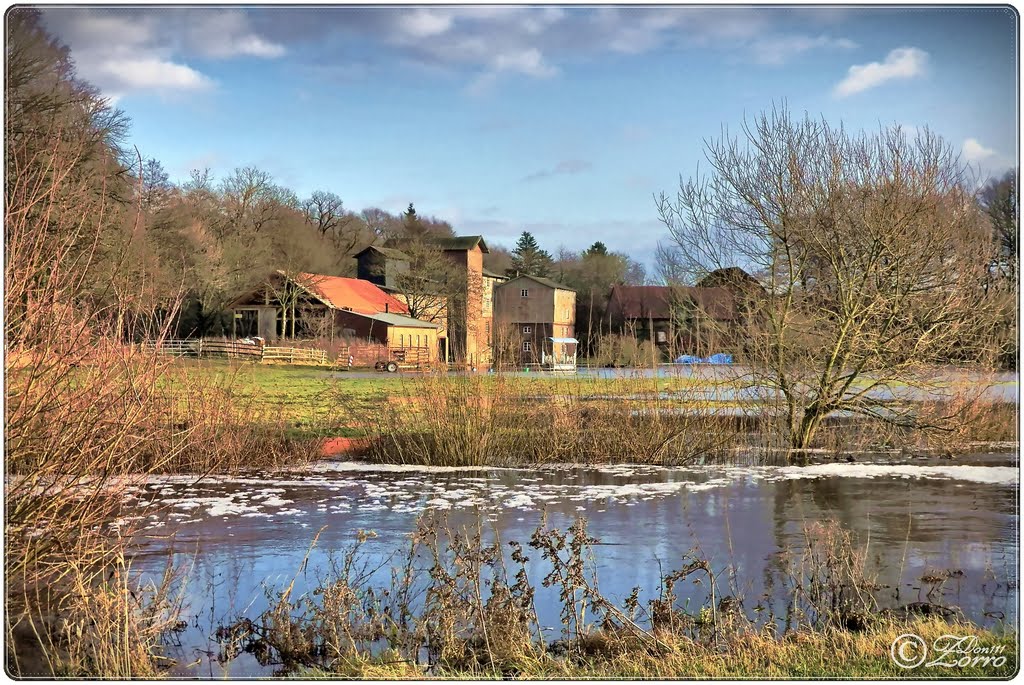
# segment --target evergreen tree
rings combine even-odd
[[[426,230],[421,221],[414,207],[413,203],[409,203],[407,210],[403,213],[402,218],[404,229],[407,236],[416,237],[421,236]]]
[[[590,256],[608,256],[608,251],[607,247],[602,241],[597,241],[586,250],[582,255],[584,258]]]
[[[512,266],[507,271],[508,276],[523,275],[531,275],[541,277],[547,277],[550,272],[553,260],[550,254],[540,248],[535,238],[528,232],[523,231],[512,254]]]

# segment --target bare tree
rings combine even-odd
[[[427,236],[402,240],[399,249],[409,258],[408,269],[395,270],[392,285],[397,297],[407,305],[410,317],[446,326],[451,306],[458,306],[455,301],[465,284],[460,284],[459,272],[441,249]]]
[[[402,222],[401,218],[393,215],[382,209],[375,207],[371,207],[363,210],[360,215],[368,230],[376,239],[383,240],[399,237],[402,232]]]
[[[785,111],[773,111],[743,125],[740,141],[727,134],[706,145],[712,174],[682,183],[674,199],[662,194],[657,202],[660,215],[679,249],[678,262],[684,272],[697,276],[731,265],[764,275],[766,290],[747,335],[747,355],[754,385],[779,402],[790,447],[807,448],[825,417],[844,410],[909,427],[950,428],[935,420],[925,427],[909,407],[894,405],[886,395],[894,383],[926,385],[931,367],[988,348],[995,314],[981,287],[991,251],[987,224],[965,182],[965,169],[950,146],[926,130],[911,140],[897,127],[871,134],[855,134],[808,117],[798,121]]]
[[[252,167],[242,167],[235,170],[233,174],[222,182],[221,193],[229,224],[236,231],[250,230],[257,233],[266,227],[280,221],[285,215],[288,209],[295,209],[299,204],[293,192],[274,183],[272,177],[268,172]]]
[[[1010,170],[1003,177],[989,181],[983,188],[979,199],[992,224],[993,238],[997,245],[996,258],[992,267],[1001,277],[1016,285],[1018,279],[1019,227],[1019,195],[1017,170]]]
[[[323,236],[335,231],[348,216],[344,208],[342,199],[335,194],[328,191],[317,190],[313,192],[311,196],[302,203],[302,209],[306,222],[316,228],[320,235]]]

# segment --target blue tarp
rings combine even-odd
[[[689,355],[682,355],[674,361],[678,364],[713,364],[718,365],[733,364],[733,359],[731,355],[723,353],[717,353],[705,358]]]

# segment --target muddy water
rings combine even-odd
[[[738,593],[748,614],[758,605],[781,616],[780,556],[803,549],[806,524],[834,520],[857,536],[881,585],[880,601],[896,606],[923,600],[960,608],[968,619],[987,625],[1018,624],[1017,599],[1019,466],[1016,452],[936,460],[887,461],[819,464],[808,467],[720,467],[670,468],[622,466],[474,470],[368,466],[354,463],[324,463],[304,471],[195,479],[179,476],[153,480],[135,491],[125,511],[141,529],[134,568],[157,574],[169,560],[189,571],[183,592],[190,624],[171,656],[193,665],[180,673],[198,676],[250,676],[270,674],[246,655],[222,667],[208,656],[216,651],[215,626],[242,614],[254,618],[266,605],[267,590],[282,589],[296,578],[295,594],[304,593],[324,570],[333,553],[350,545],[359,529],[377,533],[364,547],[371,568],[381,566],[375,578],[386,584],[392,556],[397,561],[420,514],[444,515],[450,526],[474,528],[482,521],[488,534],[525,542],[546,513],[549,525],[565,528],[579,515],[588,518],[588,531],[602,542],[595,549],[596,569],[604,595],[623,600],[635,585],[645,589],[642,602],[656,594],[661,574],[684,565],[683,556],[694,552],[711,561],[727,594]],[[542,622],[557,632],[558,616],[541,594],[538,601]],[[708,588],[687,583],[686,593],[694,602],[705,602]],[[304,572],[297,573],[316,533],[323,529]],[[537,587],[548,568],[538,562],[530,571]],[[921,580],[945,574],[952,576],[943,582]]]

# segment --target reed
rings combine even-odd
[[[389,585],[371,583],[372,573],[355,573],[365,534],[344,554],[344,563],[299,600],[291,596],[292,584],[279,593],[269,609],[253,620],[242,618],[219,633],[232,641],[234,654],[243,649],[256,655],[261,664],[277,666],[279,675],[403,678],[610,678],[746,677],[750,678],[983,676],[1004,677],[1015,673],[1019,657],[1015,634],[989,632],[965,623],[879,608],[869,597],[879,589],[870,584],[865,551],[835,523],[816,524],[805,529],[805,547],[795,553],[786,603],[798,608],[798,618],[783,629],[775,617],[745,613],[742,601],[722,583],[731,573],[694,554],[685,555],[679,568],[665,573],[654,592],[637,589],[619,604],[600,592],[594,556],[595,541],[581,518],[564,530],[540,524],[528,541],[504,541],[480,527],[454,528],[442,517],[423,517],[404,558],[398,559]],[[891,661],[889,649],[897,635],[914,631],[929,642],[944,634],[973,635],[985,646],[999,646],[1007,658],[996,665],[970,664],[933,673],[903,670]],[[560,634],[548,637],[541,628],[535,605],[538,588],[531,581],[530,567],[543,567],[541,584],[561,614]],[[675,588],[698,581],[706,588],[705,601],[684,601]]]
[[[370,406],[352,403],[339,391],[337,401],[352,422],[365,428],[368,438],[367,457],[380,462],[460,466],[501,465],[530,463],[631,461],[641,463],[680,464],[721,455],[737,444],[739,418],[723,414],[723,406],[708,397],[705,389],[667,394],[659,389],[658,379],[635,377],[597,383],[579,378],[531,379],[497,373],[492,376],[464,376],[432,375],[407,379],[383,402]]]

